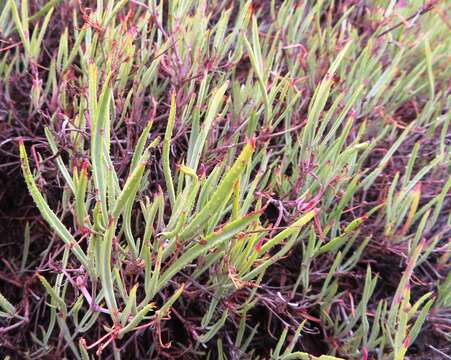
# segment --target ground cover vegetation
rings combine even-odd
[[[450,220],[449,131],[450,19],[447,1],[253,0],[119,0],[0,0],[0,353],[4,359],[324,359],[449,359],[451,330]]]

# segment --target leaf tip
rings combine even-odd
[[[84,161],[83,159],[82,166],[82,171],[87,173],[88,170],[90,165],[88,160],[86,158]]]

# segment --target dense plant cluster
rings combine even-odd
[[[174,359],[360,359],[449,358],[451,312],[450,242],[449,103],[450,17],[444,1],[259,0],[94,0],[0,0],[0,232],[0,354],[13,359]]]

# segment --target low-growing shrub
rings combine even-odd
[[[450,218],[449,213],[449,70],[449,18],[445,5],[438,1],[208,1],[204,0],[166,1],[2,1],[0,16],[0,78],[0,114],[5,131],[0,140],[5,168],[18,169],[33,203],[31,216],[24,202],[18,205],[24,237],[4,243],[11,255],[2,257],[0,296],[0,345],[4,354],[18,358],[93,358],[280,359],[404,359],[408,355],[427,358],[446,356],[449,337],[450,277],[448,271]],[[6,187],[10,199],[15,195]]]

